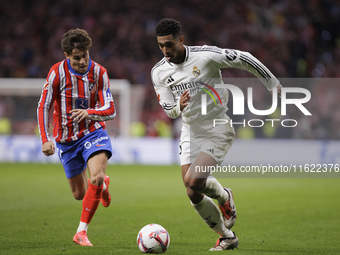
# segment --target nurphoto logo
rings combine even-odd
[[[282,87],[281,92],[281,115],[283,116],[287,115],[287,105],[294,105],[305,115],[312,115],[303,104],[307,103],[311,99],[311,95],[310,91],[304,88],[292,87]],[[271,122],[273,127],[275,121],[280,121],[283,127],[294,127],[298,124],[297,120],[293,119],[264,119],[266,120],[258,119],[251,119],[246,122],[245,118],[242,122],[233,122],[232,120],[222,119],[213,119],[213,126],[223,124],[228,124],[228,122],[231,127],[235,124],[241,124],[245,127],[247,123],[251,127],[262,127],[265,121]],[[245,115],[245,98],[243,93],[241,89],[235,85],[227,84],[216,84],[214,88],[225,88],[229,90],[233,98],[233,115]],[[253,101],[253,88],[248,86],[247,91],[247,106],[249,111],[255,115],[260,116],[267,116],[275,112],[278,106],[278,93],[277,88],[273,88],[272,93],[272,104],[270,108],[266,110],[259,110],[254,108]],[[207,103],[206,94],[201,94],[201,115],[207,115]],[[301,98],[289,98],[287,95],[291,93],[300,94],[304,96]],[[216,94],[216,90],[213,90],[215,94]],[[211,96],[212,97],[211,93],[207,93]],[[218,96],[219,100],[221,98]],[[216,106],[215,99],[214,101]]]

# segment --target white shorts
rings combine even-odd
[[[204,130],[204,132],[200,131],[199,133],[190,132],[190,128],[187,124],[182,127],[182,131],[180,139],[180,155],[181,165],[192,164],[197,157],[200,152],[204,152],[210,155],[215,159],[216,163],[220,165],[224,161],[225,157],[231,146],[235,138],[235,132],[234,128],[229,125],[225,124],[226,125],[218,125],[212,128]]]

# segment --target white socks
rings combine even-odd
[[[206,181],[206,186],[200,192],[211,198],[215,199],[222,205],[229,199],[229,195],[228,194],[223,188],[219,182],[217,181],[215,177],[211,176],[209,176]]]
[[[218,208],[211,198],[204,196],[204,197],[200,203],[196,204],[192,204],[194,208],[201,217],[207,224],[210,228],[211,228],[218,234],[222,237],[226,238],[230,238],[234,236],[233,232],[225,227],[224,222],[222,218]]]
[[[83,222],[80,222],[76,233],[80,232],[85,230],[87,233],[88,224]]]

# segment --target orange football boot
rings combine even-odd
[[[231,189],[229,188],[224,188],[224,190],[228,193],[229,197],[229,199],[223,205],[219,204],[219,207],[221,211],[225,225],[228,229],[231,229],[235,223],[237,216],[236,209],[233,197],[233,193]]]
[[[87,236],[87,234],[85,230],[81,231],[75,234],[75,236],[73,238],[73,242],[82,246],[93,246],[89,240]]]
[[[111,200],[111,196],[109,192],[110,177],[106,175],[105,174],[104,181],[106,185],[106,190],[102,192],[102,195],[101,202],[104,207],[108,207],[110,204]]]

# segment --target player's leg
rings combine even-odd
[[[83,222],[87,225],[89,224],[97,208],[102,197],[103,184],[105,176],[105,172],[108,158],[106,153],[104,151],[100,151],[92,154],[89,158],[87,163],[90,177],[87,191],[84,197],[83,202],[83,209],[81,217],[81,222]],[[85,230],[84,228],[80,230]]]
[[[198,148],[197,148],[193,145],[190,142],[189,135],[185,132],[183,131],[181,135],[181,140],[184,142],[181,142],[180,147],[180,155],[181,165],[182,179],[185,186],[187,190],[187,195],[192,203],[194,204],[198,204],[203,199],[204,195],[201,193],[196,191],[188,186],[188,181],[189,171],[191,164],[192,158],[196,156],[195,153],[196,151],[198,154]]]
[[[100,129],[93,132],[93,136],[86,141],[92,146],[88,146],[83,152],[84,159],[87,163],[89,170],[90,177],[87,183],[98,186],[103,185],[101,200],[100,201],[104,207],[108,207],[111,201],[111,197],[109,191],[110,177],[105,174],[106,169],[108,160],[112,155],[112,147],[110,139],[106,130]]]
[[[205,170],[210,166],[216,165],[215,159],[208,154],[200,151],[197,157],[186,173],[184,177],[184,181],[187,187],[197,192],[202,193],[213,199],[217,199],[219,203],[225,203],[229,199],[229,195],[223,188],[219,182],[214,177],[210,175],[210,172]]]
[[[201,172],[197,170],[208,169],[208,166],[216,166],[216,162],[214,158],[210,155],[204,152],[200,152],[198,156],[191,166],[188,172],[185,180],[187,183],[187,185],[196,191],[204,194],[211,198],[218,200],[219,207],[222,213],[225,224],[228,229],[232,228],[235,223],[236,219],[236,209],[231,189],[227,188],[223,188],[216,178],[210,175],[209,171]]]
[[[210,196],[216,199],[218,192],[222,193],[221,195],[225,196],[225,192],[218,182],[211,186],[210,178],[206,178],[210,175],[206,172],[196,171],[195,172],[196,166],[203,166],[201,167],[210,166],[217,163],[215,161],[210,155],[200,152],[198,156],[194,162],[188,168],[188,165],[182,166],[182,174],[183,180],[187,189],[187,193],[190,199],[193,206],[197,212],[210,228],[211,228],[223,238],[230,238],[234,237],[233,232],[228,229],[225,225],[220,212],[218,208]],[[209,189],[205,189],[208,183],[211,187]],[[204,190],[207,194],[203,193]]]
[[[103,194],[107,193],[111,201],[108,191],[109,177],[104,175],[105,173],[108,161],[112,154],[112,148],[109,136],[105,130],[100,129],[93,132],[89,135],[84,137],[81,144],[88,144],[91,146],[82,146],[82,154],[83,158],[87,165],[90,177],[88,183],[88,188],[84,197],[82,205],[82,210],[80,222],[77,233],[82,233],[86,234],[88,226],[92,219],[98,207],[99,203],[103,198]],[[103,192],[104,187],[107,189]],[[107,205],[109,205],[109,201]]]
[[[87,174],[86,169],[86,164],[83,158],[78,156],[79,145],[76,141],[71,143],[56,143],[57,151],[58,151],[58,155],[62,164],[71,189],[71,191],[75,199],[82,200],[87,190],[88,185],[86,175]]]
[[[211,166],[217,167],[221,165],[224,160],[227,153],[231,147],[235,138],[235,133],[234,128],[227,125],[219,125],[207,133],[207,138],[201,146],[199,155],[194,163],[190,172],[193,173],[195,169],[201,166],[207,161],[206,165],[212,164]],[[226,227],[230,229],[235,223],[237,214],[233,196],[233,194],[230,188],[223,188],[217,180],[213,176],[209,176],[206,181],[205,185],[202,189],[201,192],[207,195],[212,198],[217,199],[221,212],[222,212]],[[212,159],[209,160],[209,157],[213,158],[216,162],[212,163]]]
[[[180,166],[182,169],[182,178],[187,190],[187,194],[190,200],[192,205],[196,211],[206,223],[206,224],[222,237],[234,237],[231,231],[225,227],[223,220],[219,211],[216,205],[211,198],[202,193],[195,190],[188,186],[186,179],[189,175],[190,169],[190,164]],[[199,181],[204,181],[204,179],[200,179]],[[197,181],[194,183],[198,184],[199,182]]]
[[[75,199],[80,200],[82,200],[83,199],[88,187],[87,174],[87,172],[85,168],[84,171],[81,173],[73,177],[69,178],[68,179],[69,184],[73,195]]]
[[[73,195],[77,200],[81,200],[85,198],[87,193],[88,188],[88,184],[86,176],[86,163],[82,157],[80,157],[78,152],[81,151],[82,144],[80,139],[80,141],[69,143],[64,144],[56,143],[57,148],[59,152],[58,154],[63,165],[65,172],[67,178]],[[84,246],[92,246],[86,235],[87,225],[85,222],[81,222],[78,228],[78,230],[73,238],[74,242]]]
[[[88,194],[88,185],[87,176],[86,178],[87,173],[86,168],[82,173],[74,177],[68,179],[71,189],[73,194],[77,200],[83,200],[82,207],[82,214],[83,216],[84,208],[84,199],[86,202],[86,194]],[[74,242],[83,246],[92,246],[92,245],[87,236],[87,230],[89,222],[88,222],[81,217],[80,223],[77,230],[75,236],[74,234],[73,240]]]
[[[97,151],[92,154],[89,158],[87,163],[90,177],[87,190],[85,195],[83,199],[82,207],[82,211],[79,225],[77,231],[76,235],[74,237],[74,242],[78,243],[85,246],[92,246],[92,245],[87,238],[87,230],[90,223],[98,207],[100,201],[102,197],[103,185],[105,177],[105,172],[107,164],[108,157],[105,151]]]
[[[181,165],[182,175],[182,179],[186,188],[187,192],[187,195],[192,203],[194,204],[198,204],[203,199],[204,195],[204,194],[197,192],[192,189],[186,185],[185,178],[186,175],[191,164]]]
[[[229,194],[214,177],[210,176],[209,167],[214,166],[224,158],[226,153],[230,147],[233,140],[233,132],[225,132],[225,130],[220,130],[217,135],[209,135],[209,140],[205,139],[201,142],[198,138],[195,144],[189,142],[181,144],[181,150],[182,176],[189,198],[193,198],[191,202],[196,211],[207,224],[210,227],[221,236],[220,237],[216,244],[211,250],[220,250],[233,249],[238,246],[238,240],[236,236],[226,225],[217,206],[211,198],[217,199],[219,203],[225,203],[230,198]],[[191,165],[183,165],[183,162],[192,163]],[[211,152],[211,155],[204,152],[205,151]],[[196,146],[196,144],[201,144],[201,147]],[[224,133],[226,137],[220,135]],[[201,196],[196,195],[201,193]]]
[[[103,152],[106,156],[106,159],[104,155],[101,155],[101,159],[104,161],[100,163],[102,165],[96,166],[97,162],[95,161],[99,159],[97,157],[95,160],[91,160],[91,162],[87,162],[94,165],[91,169],[95,169],[95,173],[93,174],[92,175],[90,171],[90,177],[88,180],[88,184],[92,184],[97,185],[95,184],[102,180],[101,179],[104,173],[104,178],[102,182],[103,188],[101,199],[100,201],[104,207],[108,207],[110,204],[111,200],[111,196],[109,192],[110,177],[106,175],[105,175],[108,159],[110,156],[110,152],[105,150],[100,150],[102,151],[96,151],[96,152],[92,154],[90,158],[95,156],[98,154],[103,154]],[[100,167],[103,169],[100,169],[98,174],[98,168],[96,171],[96,167]]]

